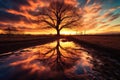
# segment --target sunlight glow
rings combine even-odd
[[[65,28],[61,29],[60,34],[65,35],[86,34],[113,34],[115,33],[120,34],[120,22],[119,24],[120,18],[119,14],[120,10],[120,5],[112,0],[113,2],[113,6],[112,4],[111,6],[109,1],[101,3],[99,3],[103,1],[102,0],[98,1],[100,0],[85,0],[84,4],[85,3],[83,7],[77,5],[79,5],[79,4],[83,5],[82,3],[84,0],[62,0],[67,4],[69,4],[79,8],[79,11],[77,11],[81,16],[80,23],[77,23],[80,25],[71,25],[71,27],[63,27]],[[0,27],[0,34],[6,34],[7,31],[5,31],[7,27],[11,26],[15,30],[14,33],[17,34],[31,34],[35,35],[46,34],[56,34],[56,30],[52,28],[43,28],[47,25],[44,25],[44,23],[39,24],[35,24],[37,23],[33,21],[36,21],[38,18],[38,16],[34,16],[33,14],[37,14],[35,13],[39,12],[39,6],[41,9],[45,7],[48,8],[52,0],[34,0],[36,1],[31,0],[27,0],[29,4],[29,6],[21,5],[23,6],[18,5],[17,8],[14,9],[15,6],[13,6],[13,8],[8,9],[4,8],[3,6],[1,7],[2,11],[1,12],[1,13],[5,11],[5,12],[9,14],[2,14],[5,16],[1,16]],[[9,4],[12,4],[17,5],[13,2],[15,1],[10,1],[10,2],[6,0],[6,2],[9,2]],[[1,0],[0,2],[4,2],[1,4],[6,5],[3,0]],[[17,16],[19,17],[12,17],[9,15]],[[66,23],[66,22],[70,20],[66,19],[64,22]],[[12,5],[7,5],[7,7],[10,7]],[[51,22],[51,21],[48,17],[48,21]],[[16,9],[20,9],[20,11],[18,10]],[[64,24],[59,24],[61,25],[65,24],[63,23]],[[53,17],[55,16],[50,16]],[[22,2],[21,4],[23,4]],[[32,15],[31,13],[32,11]],[[67,12],[66,14],[68,14]],[[24,19],[23,17],[24,15]],[[108,6],[110,7],[107,7]],[[55,31],[52,31],[53,30]]]
[[[67,32],[61,32],[61,34],[66,35],[75,35],[77,33],[75,32],[69,32],[65,31]]]
[[[77,32],[69,29],[65,29],[61,30],[60,34],[63,35],[73,35],[77,34]]]
[[[0,32],[0,34],[3,34],[4,33],[1,29]]]

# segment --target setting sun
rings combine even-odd
[[[63,35],[75,35],[77,33],[75,32],[70,31],[72,32],[68,31],[64,32],[66,31],[60,33]]]
[[[72,35],[79,34],[77,32],[69,29],[65,29],[61,30],[60,34],[63,35]]]

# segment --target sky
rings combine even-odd
[[[67,28],[69,29],[64,28],[66,29],[61,30],[61,33],[66,34],[103,34],[113,34],[120,33],[120,0],[63,0],[65,3],[73,5],[78,7],[82,13],[82,16],[80,24],[82,26],[78,27],[74,27],[71,29]],[[41,7],[48,6],[50,2],[50,1],[54,1],[52,0],[0,0],[0,33],[4,33],[7,29],[9,26],[15,32],[25,34],[51,34],[55,33],[55,30],[51,28],[52,29],[42,29],[40,25],[37,24],[32,21],[33,19],[37,19],[31,14],[39,7],[37,6]]]

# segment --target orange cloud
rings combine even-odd
[[[89,4],[91,0],[87,0],[86,4]]]
[[[49,6],[50,2],[53,1],[63,1],[67,4],[73,5],[78,7],[79,3],[78,0],[25,0],[28,2],[27,5],[19,5],[19,9],[5,9],[6,13],[10,14],[10,16],[12,15],[13,17],[8,18],[10,17],[7,14],[6,19],[4,17],[6,16],[1,16],[2,21],[0,21],[0,27],[1,31],[8,26],[6,25],[11,25],[17,29],[21,31],[24,31],[31,32],[31,33],[35,31],[35,32],[38,31],[37,33],[42,31],[40,27],[45,25],[40,25],[35,23],[35,20],[39,19],[38,18],[34,16],[33,15],[36,10],[37,12],[37,8],[40,7],[45,7]],[[86,0],[85,5],[83,7],[79,6],[79,10],[81,11],[77,12],[82,16],[80,24],[80,26],[76,26],[75,28],[77,28],[74,30],[80,30],[78,31],[85,30],[94,30],[96,31],[98,29],[102,29],[106,30],[108,29],[103,27],[109,27],[107,26],[111,27],[111,31],[114,25],[115,26],[117,22],[116,20],[120,20],[120,19],[118,19],[120,16],[120,14],[114,14],[112,13],[118,9],[120,9],[120,7],[114,7],[106,10],[105,9],[103,13],[100,12],[104,9],[103,8],[102,4],[94,2],[95,3],[91,4],[89,3],[93,0]],[[114,23],[113,25],[111,24]],[[15,16],[13,16],[14,14]],[[116,28],[115,30],[117,30]]]
[[[63,1],[67,4],[73,5],[77,5],[78,3],[78,1],[76,0],[65,0]]]

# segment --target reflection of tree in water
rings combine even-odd
[[[9,57],[3,58],[3,61],[7,61],[5,62],[1,62],[0,70],[3,70],[5,73],[2,73],[3,76],[2,79],[3,80],[18,80],[19,77],[19,80],[114,80],[114,79],[119,80],[119,76],[120,72],[119,73],[120,67],[119,63],[105,56],[101,55],[95,51],[94,50],[89,52],[85,49],[71,41],[69,41],[65,39],[59,39],[54,42],[42,45],[35,46],[33,47],[24,49],[14,52],[16,54]],[[8,66],[8,67],[5,68],[1,66]],[[7,72],[8,74],[7,76],[9,77],[6,77],[6,74]],[[7,79],[3,79],[5,76],[6,78]],[[8,73],[12,73],[14,74],[10,74]],[[1,80],[1,75],[0,78]],[[8,65],[9,62],[9,66]]]
[[[56,46],[52,48],[45,46],[47,47],[44,47],[49,49],[47,52],[43,53],[37,53],[38,56],[39,54],[39,59],[36,59],[44,63],[46,64],[44,65],[48,64],[46,65],[50,66],[50,68],[54,71],[64,71],[66,69],[70,68],[76,64],[76,61],[80,59],[80,55],[82,54],[79,54],[83,51],[86,52],[86,50],[81,48],[82,49],[78,48],[72,47],[74,45],[70,45],[66,44],[62,46],[62,42],[63,44],[67,42],[68,41],[64,42],[64,40],[62,40],[58,39],[57,42]]]
[[[20,78],[25,78],[21,80],[31,79],[31,77],[34,78],[34,75],[39,78],[35,79],[38,80],[51,80],[52,77],[52,80],[72,80],[76,79],[77,80],[81,79],[81,75],[83,76],[82,78],[83,80],[87,78],[87,70],[91,69],[92,66],[91,65],[89,62],[90,60],[88,59],[92,57],[90,55],[89,57],[88,51],[87,51],[79,45],[75,44],[73,41],[69,41],[65,39],[59,39],[54,42],[42,45],[35,46],[30,48],[28,48],[15,52],[17,55],[16,57],[16,55],[9,59],[14,59],[12,63],[10,63],[10,66],[15,67],[16,67],[18,71],[19,72],[15,71],[14,76],[12,74],[12,79],[10,80],[17,80],[18,76]],[[21,75],[18,74],[22,72],[23,72],[26,71],[25,76]]]
[[[42,52],[42,49],[38,52],[34,54],[34,55],[36,54],[37,56],[36,60],[43,64],[44,67],[44,65],[49,67],[51,72],[57,72],[58,75],[57,76],[58,78],[61,77],[63,78],[58,80],[66,80],[67,77],[67,80],[81,80],[79,79],[86,80],[90,80],[88,79],[95,80],[102,80],[106,79],[110,80],[117,79],[119,80],[120,79],[116,77],[119,77],[119,66],[115,63],[104,56],[97,55],[99,54],[95,52],[90,53],[91,55],[87,54],[90,52],[85,49],[84,49],[78,45],[77,47],[77,44],[71,44],[74,42],[64,39],[58,39],[57,41],[56,39],[56,44],[54,44],[51,48],[51,44],[50,47],[48,43],[48,45],[44,45],[42,46],[44,50]],[[111,61],[113,65],[115,66],[111,65]],[[53,76],[56,76],[54,73]],[[118,70],[116,69],[114,68],[118,68]],[[48,78],[49,80],[49,76],[47,76]],[[55,79],[57,78],[52,77]],[[41,48],[40,46],[39,50]]]

